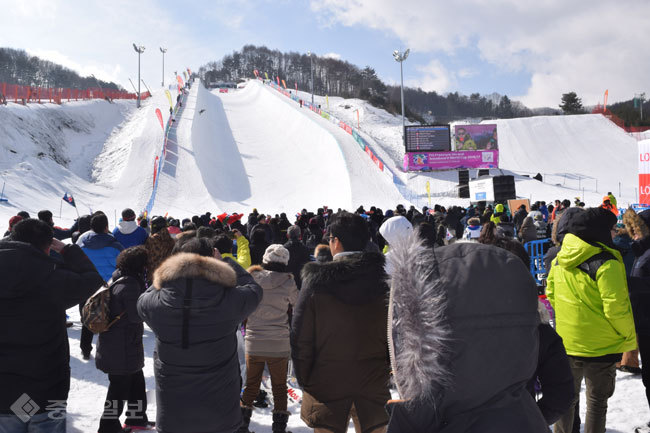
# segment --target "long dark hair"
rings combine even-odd
[[[484,223],[479,236],[478,241],[479,243],[495,245],[496,241],[496,225],[491,221],[487,221],[489,222]]]

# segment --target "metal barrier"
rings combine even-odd
[[[539,285],[543,285],[543,282],[546,278],[548,271],[545,267],[544,260],[545,245],[551,242],[549,238],[528,242],[523,245],[530,257],[530,270],[531,274],[537,283]]]
[[[69,101],[74,100],[107,99],[137,99],[137,94],[118,90],[94,88],[83,89],[61,88],[46,88],[30,86],[26,86],[4,83],[0,83],[0,103],[4,102],[27,103],[38,103],[47,102],[60,104],[65,100]],[[151,96],[149,92],[144,92],[140,95],[145,99]]]

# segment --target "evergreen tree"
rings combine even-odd
[[[570,92],[562,95],[562,102],[559,106],[562,110],[564,114],[579,114],[585,112],[582,103],[581,98],[579,98],[575,92]]]

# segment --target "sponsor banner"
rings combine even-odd
[[[219,93],[228,93],[228,89],[226,88],[220,88],[219,91]]]
[[[404,170],[439,170],[463,168],[498,168],[498,150],[487,150],[485,151],[467,151],[445,152],[410,152],[405,154],[404,159]]]
[[[638,143],[639,153],[639,164],[638,168],[639,176],[639,204],[650,204],[650,140],[643,140]]]

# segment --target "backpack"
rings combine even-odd
[[[106,331],[125,314],[126,310],[110,321],[110,306],[111,289],[115,284],[125,279],[125,277],[120,277],[115,281],[111,281],[108,285],[105,283],[87,300],[82,309],[81,316],[82,324],[94,334],[98,334]]]

